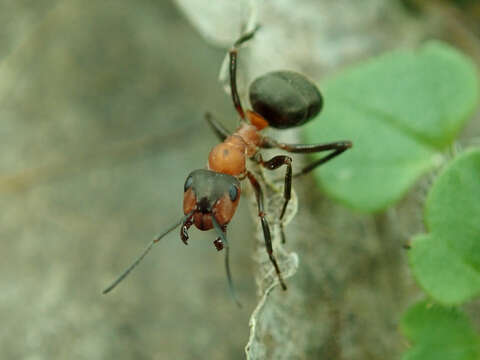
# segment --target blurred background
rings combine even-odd
[[[318,79],[356,61],[398,46],[412,46],[434,36],[451,42],[479,62],[480,7],[477,1],[442,2],[402,1],[289,1],[237,1],[233,4],[210,5],[194,0],[160,1],[149,0],[88,2],[77,0],[0,0],[0,253],[2,257],[0,264],[0,359],[242,359],[249,334],[248,321],[256,302],[254,248],[255,221],[250,218],[247,201],[243,200],[228,232],[232,246],[232,271],[243,308],[238,310],[228,295],[222,255],[213,248],[214,234],[192,229],[189,247],[185,247],[176,231],[163,240],[127,280],[106,297],[100,292],[137,256],[152,237],[180,219],[184,181],[191,170],[205,166],[207,153],[217,140],[202,118],[206,110],[212,111],[232,130],[237,117],[218,77],[227,49],[249,23],[260,22],[263,26],[255,40],[241,52],[239,78],[242,95],[253,77],[274,68],[290,68]],[[308,177],[295,184],[299,197],[299,213],[287,231],[290,249],[298,253],[301,266],[287,294],[273,293],[299,321],[278,325],[299,349],[282,350],[286,359],[396,359],[405,347],[396,325],[405,307],[418,296],[418,290],[406,270],[401,244],[421,228],[421,195],[411,193],[396,210],[375,217],[353,213],[325,199]],[[478,120],[464,132],[463,139],[478,135]],[[272,350],[265,358],[283,358]],[[320,234],[311,242],[309,234]]]

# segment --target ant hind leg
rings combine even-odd
[[[271,138],[265,137],[261,146],[264,148],[278,148],[291,153],[314,153],[327,151],[331,151],[330,153],[323,157],[314,161],[293,175],[294,178],[308,173],[317,167],[327,162],[336,157],[353,146],[352,141],[339,141],[321,144],[287,144],[278,142]]]
[[[260,26],[258,24],[253,30],[242,35],[234,44],[232,48],[229,52],[230,63],[229,64],[230,86],[232,99],[236,110],[242,119],[245,119],[245,115],[238,92],[237,87],[236,71],[237,67],[237,63],[238,47],[242,44],[253,38],[253,37]]]

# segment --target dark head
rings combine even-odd
[[[263,75],[254,80],[250,86],[249,93],[250,100],[253,110],[265,118],[272,127],[281,129],[299,126],[307,122],[313,118],[321,111],[323,104],[323,99],[317,87],[308,79],[304,76],[298,73],[290,71],[275,71]]]
[[[201,230],[208,230],[213,228],[211,216],[213,215],[220,226],[228,224],[233,216],[239,203],[240,195],[240,184],[237,178],[233,176],[203,169],[199,169],[190,173],[185,182],[184,189],[184,200],[183,205],[184,215],[193,212],[193,221],[196,227]]]

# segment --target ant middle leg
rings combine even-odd
[[[279,217],[281,233],[282,243],[286,242],[285,232],[284,231],[283,218],[285,214],[287,206],[291,198],[292,171],[292,158],[288,156],[283,155],[279,155],[274,157],[267,161],[263,161],[261,154],[258,153],[254,160],[256,161],[263,167],[270,170],[274,170],[278,168],[283,165],[287,166],[284,183],[284,201],[281,212]]]
[[[282,155],[275,156],[269,160],[264,161],[261,154],[257,154],[254,160],[260,164],[263,167],[269,170],[273,170],[277,169],[281,166],[286,165],[287,167],[285,175],[284,194],[284,203],[280,215],[279,219],[282,220],[284,216],[286,208],[291,197],[292,171],[292,158],[288,156]]]
[[[266,218],[264,210],[263,197],[263,193],[260,185],[254,176],[251,172],[247,171],[246,174],[254,190],[256,197],[258,208],[258,215],[260,218],[263,231],[266,248],[269,258],[272,263],[274,267],[280,284],[283,290],[286,290],[287,288],[282,276],[280,270],[273,252],[270,229]]]
[[[320,144],[287,144],[278,142],[272,138],[265,137],[261,147],[266,148],[278,148],[291,153],[314,153],[328,151],[332,152],[323,157],[314,161],[293,175],[294,178],[305,174],[313,170],[317,167],[327,162],[336,157],[353,146],[352,141],[342,141]]]
[[[231,135],[231,132],[226,129],[223,125],[216,120],[214,118],[212,114],[206,111],[205,115],[205,119],[208,123],[210,126],[212,130],[222,143],[229,135]]]

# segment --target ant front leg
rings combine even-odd
[[[313,153],[327,151],[332,151],[331,153],[313,162],[302,169],[297,173],[292,176],[297,177],[305,174],[311,171],[317,167],[329,161],[339,155],[353,146],[352,141],[340,141],[322,144],[290,144],[280,143],[273,139],[265,137],[261,147],[266,148],[278,148],[293,153]]]
[[[284,203],[279,217],[281,230],[282,243],[286,243],[285,237],[283,223],[282,221],[288,204],[291,198],[292,171],[292,158],[288,156],[283,155],[279,155],[274,157],[267,161],[263,161],[261,154],[258,153],[254,159],[262,166],[267,169],[272,170],[278,169],[281,165],[286,165],[287,167],[285,175],[284,192]]]
[[[273,250],[270,231],[268,223],[265,214],[264,210],[263,197],[263,193],[259,183],[258,182],[251,172],[247,171],[247,176],[254,190],[256,197],[258,208],[258,215],[260,218],[265,240],[266,248],[269,258],[272,263],[274,267],[281,286],[283,290],[286,290],[287,288],[282,276],[278,265],[275,257],[273,254]]]

